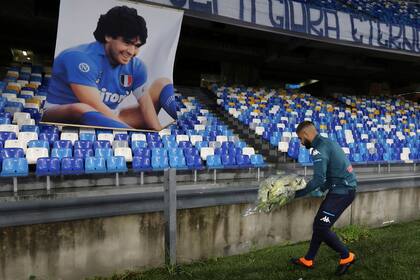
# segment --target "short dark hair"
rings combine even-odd
[[[126,39],[131,39],[139,37],[141,44],[142,45],[146,43],[147,35],[147,30],[146,23],[143,17],[139,16],[136,9],[125,6],[117,6],[110,9],[107,13],[100,16],[97,25],[96,29],[93,34],[96,40],[102,43],[105,43],[105,36],[110,36],[115,39],[120,36]]]
[[[304,129],[310,126],[316,127],[315,126],[311,121],[304,121],[300,123],[296,129],[296,133],[298,134],[299,133]]]

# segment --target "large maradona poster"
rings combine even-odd
[[[42,122],[70,125],[90,126],[123,129],[160,130],[177,118],[173,82],[173,67],[183,15],[182,11],[126,1],[108,0],[62,0],[60,6],[59,20],[54,63],[43,114]]]

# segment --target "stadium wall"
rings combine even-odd
[[[85,277],[97,275],[109,275],[129,269],[160,266],[164,264],[164,221],[162,212],[140,214],[23,226],[7,227],[0,229],[0,247],[2,251],[0,258],[0,279],[28,279],[32,274],[41,279],[81,279]],[[302,198],[271,214],[261,214],[244,217],[243,214],[252,204],[236,204],[178,210],[177,220],[178,226],[177,257],[179,262],[189,262],[210,257],[234,255],[276,244],[286,244],[310,239],[313,218],[321,201],[321,198]],[[420,187],[393,189],[359,192],[351,208],[346,211],[337,223],[338,228],[353,223],[372,227],[379,227],[389,223],[420,219]]]

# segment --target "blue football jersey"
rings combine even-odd
[[[48,91],[47,102],[53,104],[65,104],[78,103],[79,101],[71,89],[70,84],[76,84],[94,87],[98,89],[102,98],[103,103],[107,105],[110,109],[115,109],[128,95],[133,94],[138,97],[142,95],[144,90],[144,86],[147,80],[147,73],[146,66],[140,59],[136,58],[131,59],[129,63],[125,65],[112,66],[105,54],[104,45],[98,42],[81,45],[71,48],[65,50],[58,55],[53,64],[52,75]]]

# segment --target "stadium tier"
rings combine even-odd
[[[393,163],[416,162],[420,161],[420,116],[419,112],[420,106],[416,103],[395,98],[373,97],[338,96],[338,100],[325,101],[304,93],[295,93],[278,90],[259,88],[231,87],[220,87],[213,85],[212,90],[217,96],[217,103],[225,109],[230,115],[249,127],[279,151],[284,152],[303,165],[311,165],[310,152],[300,145],[299,139],[294,131],[297,125],[304,120],[310,120],[317,126],[321,135],[337,141],[353,163]]]
[[[128,172],[128,165],[134,172],[157,171],[169,168],[196,170],[204,169],[249,168],[257,168],[265,166],[262,155],[256,154],[254,148],[248,146],[221,121],[193,97],[184,98],[178,93],[176,97],[179,118],[176,123],[158,133],[150,132],[145,133],[96,129],[60,127],[52,125],[39,124],[49,79],[49,75],[41,76],[42,67],[11,67],[1,85],[0,128],[0,160],[2,167],[0,175],[4,177],[28,176],[30,170],[27,166],[36,165],[36,176],[105,173]]]
[[[380,20],[384,22],[397,25],[402,24],[410,25],[416,27],[420,27],[420,4],[410,1],[380,0],[376,1],[364,0],[344,0],[340,1],[332,0],[305,0],[306,3],[329,8],[333,10],[342,11],[352,13],[360,14],[374,20]]]

